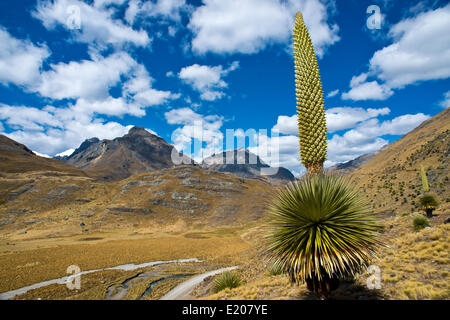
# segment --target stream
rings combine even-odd
[[[74,277],[96,272],[107,270],[117,270],[128,271],[165,264],[176,263],[201,262],[203,262],[196,258],[191,258],[187,259],[183,259],[163,261],[158,261],[148,262],[140,264],[125,264],[111,267],[95,269],[84,271],[78,273],[63,277],[45,281],[40,282],[24,287],[6,292],[0,293],[0,300],[8,300],[14,298],[15,296],[23,294],[31,290],[43,287],[54,284],[66,284],[69,279],[73,279]],[[125,297],[128,290],[129,289],[125,288]],[[138,277],[146,273],[145,272],[138,275]],[[126,281],[132,280],[137,277],[132,278]]]

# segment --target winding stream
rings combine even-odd
[[[69,279],[73,279],[74,277],[96,272],[107,270],[116,270],[129,271],[163,264],[178,263],[199,262],[203,262],[196,258],[190,258],[188,259],[183,259],[163,261],[158,261],[148,262],[140,264],[125,264],[111,267],[96,269],[89,270],[55,279],[45,281],[37,283],[24,287],[6,292],[0,293],[0,300],[8,300],[14,298],[15,296],[23,294],[31,290],[43,287],[54,284],[66,284]]]

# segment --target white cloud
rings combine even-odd
[[[0,27],[0,83],[6,85],[10,83],[18,85],[27,85],[36,81],[39,78],[42,62],[51,54],[46,46],[36,46],[28,40],[20,40],[13,37],[5,30]]]
[[[175,94],[168,91],[163,91],[157,90],[152,87],[154,80],[149,74],[145,67],[141,65],[136,67],[133,75],[128,81],[124,83],[124,95],[130,98],[139,105],[146,106],[151,106],[165,104],[168,100],[177,99],[180,97],[180,94]]]
[[[4,127],[1,121],[0,123],[0,133],[4,131]]]
[[[368,73],[363,73],[358,76],[352,77],[350,84],[351,88],[350,92],[342,93],[342,99],[349,100],[385,100],[391,96],[393,92],[388,86],[381,84],[381,85],[376,81],[367,81]]]
[[[239,66],[239,61],[234,61],[229,68],[225,69],[221,66],[209,66],[196,64],[182,68],[178,75],[184,82],[192,86],[192,88],[201,93],[201,99],[211,101],[222,98],[225,94],[222,90],[228,86],[226,82],[222,78],[230,72],[236,70]]]
[[[412,11],[416,16],[404,19],[391,27],[389,33],[393,43],[375,52],[370,60],[368,72],[352,78],[350,91],[342,94],[342,99],[363,100],[371,99],[376,100],[385,100],[393,94],[393,89],[398,89],[423,81],[431,80],[446,79],[450,77],[450,32],[450,4],[440,8],[423,12]],[[368,77],[377,78],[377,80],[367,81]],[[420,5],[419,9],[423,9]]]
[[[15,130],[5,135],[23,144],[31,149],[43,154],[54,155],[70,148],[77,148],[86,138],[97,137],[100,139],[111,139],[126,134],[132,126],[124,126],[116,122],[107,122],[101,119],[96,119],[86,114],[78,112],[72,108],[57,108],[49,106],[40,110],[33,107],[0,105],[0,118]]]
[[[366,120],[377,117],[381,115],[386,115],[390,113],[390,108],[380,108],[376,109],[370,108],[366,109],[349,107],[337,107],[335,108],[331,108],[326,110],[327,131],[330,133],[341,130],[353,128],[359,123]],[[275,130],[282,134],[297,135],[298,132],[297,115],[295,114],[289,117],[282,115],[278,117],[277,122],[273,128]]]
[[[35,108],[23,106],[11,106],[0,103],[0,120],[4,120],[7,125],[13,129],[27,128],[29,130],[44,130],[44,126],[61,127],[62,123],[57,119],[54,118],[53,115],[46,111]]]
[[[203,5],[197,8],[193,13],[188,26],[193,33],[192,48],[194,52],[201,54],[208,52],[223,54],[241,53],[248,54],[256,53],[271,44],[289,44],[296,11],[301,11],[303,15],[317,53],[322,56],[326,48],[339,40],[337,25],[328,23],[328,14],[326,4],[316,0],[289,0],[285,1],[275,0],[248,0],[244,1],[236,0],[205,0]]]
[[[103,99],[109,96],[109,89],[113,86],[120,82],[122,76],[130,72],[138,63],[126,53],[120,52],[104,58],[93,57],[93,60],[83,60],[79,62],[59,63],[55,65],[51,65],[51,70],[47,71],[42,74],[41,82],[33,89],[39,92],[43,96],[49,97],[53,99],[76,98],[80,97],[92,100],[99,99]]]
[[[180,22],[182,12],[188,12],[191,8],[186,2],[185,0],[164,0],[150,1],[134,0],[130,0],[127,9],[125,13],[125,20],[131,25],[135,24],[138,21],[144,20],[150,18],[159,19],[161,24],[161,19],[171,21]]]
[[[168,123],[182,125],[173,131],[171,140],[175,147],[180,151],[194,159],[195,161],[200,162],[205,158],[215,153],[222,151],[223,147],[223,135],[220,129],[223,123],[223,117],[216,115],[203,116],[195,112],[189,108],[181,108],[179,109],[174,109],[165,113],[165,117]]]
[[[339,93],[339,89],[335,89],[337,90],[334,90],[330,92],[327,94],[327,98],[330,98],[335,96]]]
[[[339,162],[344,162],[355,158],[363,154],[375,152],[389,142],[382,137],[389,135],[403,135],[410,131],[430,117],[421,113],[415,114],[408,114],[397,117],[393,119],[380,122],[377,117],[388,114],[390,110],[388,108],[370,109],[365,110],[361,108],[340,107],[327,110],[327,121],[330,132],[339,130],[353,128],[342,134],[334,134],[328,142],[327,160],[324,166],[329,166]],[[306,170],[301,164],[299,156],[299,144],[297,134],[296,114],[291,117],[283,116],[279,116],[278,121],[272,129],[284,135],[271,137],[264,136],[260,137],[258,148],[256,147],[251,148],[251,151],[259,154],[265,162],[273,166],[283,166],[288,168],[297,176]],[[272,156],[267,157],[260,151],[271,150],[277,150],[276,143],[278,143],[279,153],[279,158]]]
[[[145,116],[145,107],[163,104],[169,100],[179,98],[179,94],[175,94],[168,91],[162,91],[152,88],[154,80],[143,65],[139,64],[125,52],[117,52],[105,58],[93,56],[93,60],[85,60],[77,62],[63,63],[52,65],[50,70],[43,73],[40,82],[30,89],[38,92],[43,96],[55,99],[77,99],[72,109],[79,113],[85,113],[90,115],[94,113],[117,116],[128,114],[136,116]],[[122,89],[122,97],[110,97],[110,89],[119,85]]]
[[[39,1],[35,11],[32,13],[34,17],[42,21],[43,25],[50,30],[54,29],[60,25],[69,30],[76,41],[87,43],[103,49],[106,45],[120,46],[129,43],[139,46],[146,46],[150,45],[151,40],[145,30],[135,30],[131,26],[125,25],[121,20],[113,18],[117,11],[112,7],[106,8],[105,3],[121,3],[121,1],[97,1],[94,7],[82,1],[74,0],[56,0],[54,1]],[[77,30],[70,30],[70,21],[75,21],[70,17],[74,15],[69,10],[70,6],[76,6],[80,12],[80,28]]]
[[[406,19],[399,22],[390,29],[389,34],[396,42],[376,52],[370,60],[370,67],[373,72],[391,88],[401,88],[407,85],[422,81],[436,79],[444,79],[450,77],[450,32],[450,3],[446,6],[438,9],[420,13],[415,17]]]
[[[332,133],[336,131],[352,128],[360,122],[383,115],[386,115],[390,113],[390,108],[381,108],[377,109],[369,108],[366,110],[362,108],[341,107],[326,109],[326,114],[327,126],[328,132]]]
[[[450,91],[446,91],[448,92],[444,93],[444,99],[440,102],[440,106],[444,108],[449,108],[450,106]]]

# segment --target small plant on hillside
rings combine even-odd
[[[425,192],[429,192],[429,185],[427,176],[424,168],[422,164],[420,167],[420,172],[422,183],[423,191]]]
[[[235,273],[227,271],[226,271],[216,277],[213,288],[214,292],[216,293],[223,290],[227,288],[231,288],[229,289],[235,288],[241,285],[243,283],[242,282],[239,275]]]
[[[413,220],[413,226],[415,230],[420,230],[426,227],[430,227],[430,223],[428,218],[424,216],[420,215],[417,215]]]
[[[430,218],[433,216],[433,212],[436,208],[438,205],[438,203],[434,196],[430,194],[425,194],[419,198],[420,205],[422,209],[426,212],[428,218]]]
[[[321,81],[315,53],[308,31],[303,20],[302,14],[298,12],[295,18],[295,24],[293,33],[296,89],[300,150],[300,158],[308,173],[305,178],[287,186],[277,194],[270,208],[270,223],[267,237],[268,243],[268,250],[275,264],[282,266],[282,270],[290,275],[291,281],[297,283],[306,282],[308,288],[318,296],[327,298],[332,290],[338,289],[339,280],[352,276],[366,268],[376,252],[376,247],[381,243],[376,239],[380,228],[374,217],[368,211],[368,207],[364,199],[348,180],[342,177],[323,174],[323,166],[327,150],[326,124]]]

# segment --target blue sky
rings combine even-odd
[[[362,154],[378,150],[450,105],[450,6],[447,1],[341,0],[209,0],[197,1],[175,0],[98,0],[94,1],[62,0],[0,1],[0,132],[26,145],[36,152],[51,156],[76,147],[86,138],[94,137],[111,139],[123,135],[134,125],[142,126],[157,134],[186,153],[191,153],[189,140],[202,147],[191,155],[197,160],[228,147],[222,142],[227,129],[234,129],[237,137],[254,132],[244,143],[238,137],[236,147],[248,147],[272,165],[285,166],[298,175],[305,169],[300,165],[296,132],[294,72],[291,44],[291,34],[295,12],[302,11],[318,55],[324,93],[329,135],[328,165],[352,159]],[[367,19],[380,23],[378,28],[368,28]],[[379,11],[367,10],[370,5],[377,5]],[[198,136],[199,125],[203,131],[201,142]],[[278,146],[279,154],[275,157],[274,146]]]

